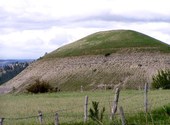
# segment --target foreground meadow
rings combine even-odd
[[[106,110],[104,114],[104,124],[112,124],[117,123],[117,124],[121,123],[120,121],[119,110],[117,113],[114,120],[114,123],[109,121],[111,111],[111,107],[113,102],[114,96],[114,91],[108,90],[110,91],[106,91],[97,91],[91,92],[93,91],[81,92],[61,92],[57,93],[35,94],[16,94],[0,95],[0,117],[4,117],[4,125],[35,125],[39,124],[38,117],[38,111],[41,111],[43,115],[43,123],[49,125],[54,125],[54,116],[56,112],[59,114],[59,120],[61,124],[73,124],[78,123],[83,125],[84,105],[85,96],[88,95],[89,99],[88,104],[88,109],[92,108],[92,101],[96,101],[99,102],[99,110],[104,106]],[[155,116],[162,113],[160,111],[164,110],[164,106],[168,106],[170,103],[170,90],[156,90],[148,92],[148,105],[149,111],[148,116],[151,117],[147,119],[144,113],[144,94],[143,90],[121,90],[119,98],[118,106],[122,106],[125,114],[126,119],[129,124],[146,124],[146,122],[149,124],[165,124],[170,123],[170,117],[168,113],[163,113],[169,118],[164,119],[165,117],[159,119],[159,116]]]

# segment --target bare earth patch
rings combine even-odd
[[[43,59],[35,62],[28,67],[16,77],[0,87],[0,93],[6,93],[13,90],[11,88],[15,88],[17,92],[21,92],[25,91],[25,89],[29,84],[33,84],[36,79],[44,80],[49,82],[52,86],[61,88],[61,90],[80,90],[81,85],[86,89],[91,90],[95,88],[101,84],[113,85],[114,86],[122,82],[123,88],[133,88],[137,89],[143,86],[146,82],[150,83],[152,77],[156,72],[157,70],[162,69],[166,69],[164,68],[170,69],[170,54],[150,53],[129,53],[124,54],[120,53],[115,53],[117,54],[112,54],[107,57],[103,55],[87,56],[73,57],[59,58],[44,60]]]

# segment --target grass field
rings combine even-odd
[[[114,97],[114,91],[102,91],[90,92],[82,92],[84,93],[76,92],[65,92],[55,93],[39,94],[35,95],[31,94],[7,95],[0,95],[0,117],[5,118],[4,125],[11,125],[9,124],[18,125],[34,125],[38,124],[37,116],[38,114],[38,110],[42,111],[44,117],[43,119],[45,124],[52,125],[54,120],[54,115],[57,111],[59,114],[60,123],[64,124],[65,123],[69,124],[83,121],[84,101],[85,95],[89,95],[89,109],[91,106],[91,101],[98,101],[100,107],[106,107],[105,118],[106,124],[112,124],[108,123],[110,114],[110,108],[112,104]],[[141,116],[140,113],[143,113],[144,109],[144,105],[143,101],[144,97],[143,91],[135,90],[125,90],[120,92],[119,104],[118,105],[123,107],[125,114],[125,116],[130,123],[137,124],[145,124],[145,115]],[[158,90],[156,91],[149,91],[149,111],[151,114],[158,110],[162,110],[162,107],[170,104],[170,90]],[[151,117],[156,119],[150,119],[150,124],[156,123],[161,124],[165,124],[162,122],[170,123],[170,118],[168,118],[161,120],[156,117]],[[115,119],[120,119],[119,113],[117,114]],[[114,122],[120,122],[119,121]]]

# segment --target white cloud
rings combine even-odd
[[[67,44],[83,37],[90,34],[101,30],[122,29],[130,29],[138,31],[149,35],[170,44],[170,15],[169,0],[113,0],[47,0],[0,0],[0,46],[1,50],[0,54],[0,58],[37,58],[41,56],[46,52],[52,51],[63,45]]]

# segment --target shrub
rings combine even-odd
[[[99,103],[99,102],[92,101],[92,104],[93,108],[90,108],[89,112],[89,116],[92,120],[97,122],[99,125],[103,123],[102,122],[105,110],[105,108],[104,106],[100,112],[99,111],[99,105],[98,107]]]
[[[158,89],[160,88],[165,89],[170,89],[170,70],[167,70],[163,71],[165,70],[161,70],[157,72],[159,73],[158,74],[152,77],[153,82],[152,83],[152,87]]]
[[[35,93],[42,93],[49,92],[53,89],[52,88],[48,82],[42,80],[41,82],[38,78],[36,81],[35,79],[35,83],[28,87],[27,90],[28,92]]]
[[[111,54],[110,53],[106,53],[105,56],[106,57],[110,56]]]

